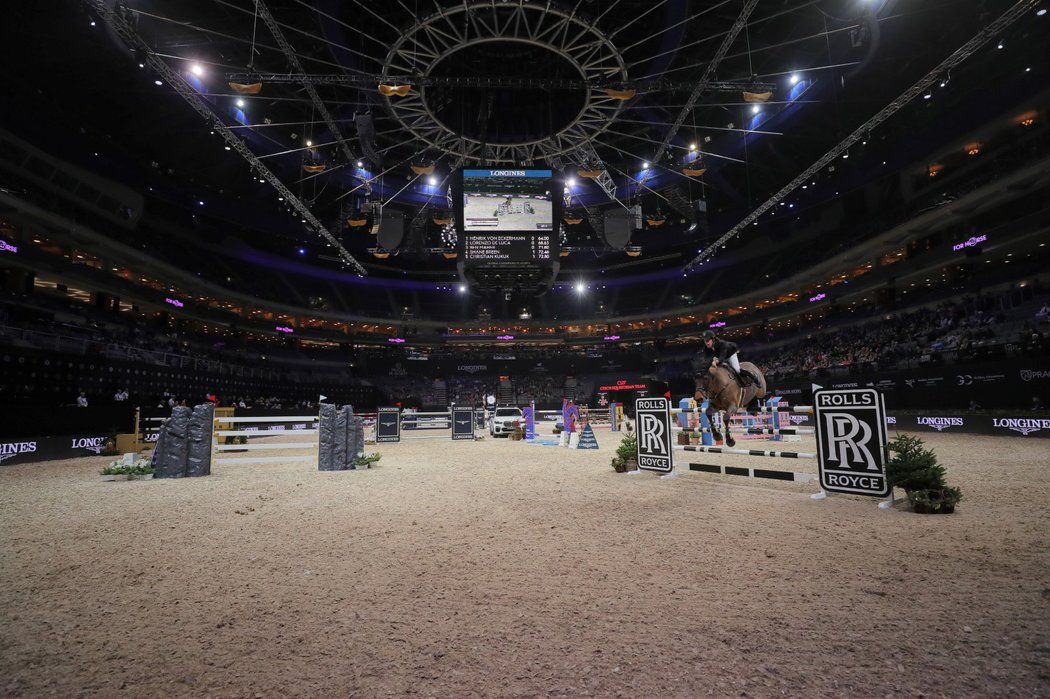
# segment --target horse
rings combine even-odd
[[[721,364],[708,363],[706,367],[699,367],[695,377],[695,398],[699,404],[708,399],[708,406],[705,411],[713,438],[717,441],[722,441],[722,433],[718,430],[714,417],[715,413],[722,413],[726,433],[725,444],[732,448],[736,442],[731,436],[729,417],[757,398],[761,400],[766,394],[767,385],[764,375],[758,367],[749,362],[740,362],[741,369],[750,373],[753,379],[752,383],[745,388],[741,387],[730,368]]]

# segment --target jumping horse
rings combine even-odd
[[[742,388],[731,369],[721,364],[716,365],[712,363],[698,367],[695,376],[695,398],[699,404],[704,400],[708,400],[708,406],[705,411],[713,437],[717,442],[723,439],[714,419],[715,413],[722,413],[725,430],[725,444],[730,447],[734,446],[735,442],[730,433],[730,416],[749,404],[756,398],[760,400],[765,397],[767,387],[765,377],[759,368],[750,362],[740,362],[741,370],[751,373],[752,381],[750,385]]]

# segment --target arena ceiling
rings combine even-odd
[[[703,248],[1014,3],[1008,0],[907,2],[896,0],[568,0],[545,2],[481,0],[348,0],[67,0],[78,12],[56,13],[22,3],[21,37],[51,48],[49,60],[24,65],[38,93],[66,106],[47,122],[108,137],[113,146],[111,171],[126,178],[128,161],[166,176],[171,186],[156,195],[191,210],[207,198],[209,206],[192,214],[208,234],[232,223],[252,245],[284,253],[305,246],[322,250],[315,261],[381,276],[409,274],[432,278],[454,272],[454,263],[437,254],[442,243],[430,212],[443,208],[447,175],[463,164],[548,164],[562,173],[583,223],[566,227],[566,243],[575,253],[563,263],[563,274],[585,275],[609,268],[624,274],[677,273]],[[375,237],[345,227],[371,200],[402,207],[421,230],[415,249],[379,263],[369,255]],[[645,253],[635,260],[604,244],[597,230],[601,209],[634,204],[668,219],[667,226],[635,236]],[[694,225],[697,200],[707,202],[709,230]],[[982,85],[954,79],[951,85],[972,96]],[[830,182],[813,206],[830,198],[837,185]],[[216,129],[237,135],[233,149]],[[602,173],[594,179],[579,177],[579,170]],[[888,155],[895,144],[881,139]]]

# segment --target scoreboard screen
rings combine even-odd
[[[553,232],[494,232],[467,232],[464,236],[464,260],[469,261],[502,262],[519,262],[548,261],[557,255]]]

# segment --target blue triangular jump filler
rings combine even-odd
[[[591,427],[588,423],[584,427],[581,433],[577,447],[577,449],[598,449],[599,447],[595,436]]]

